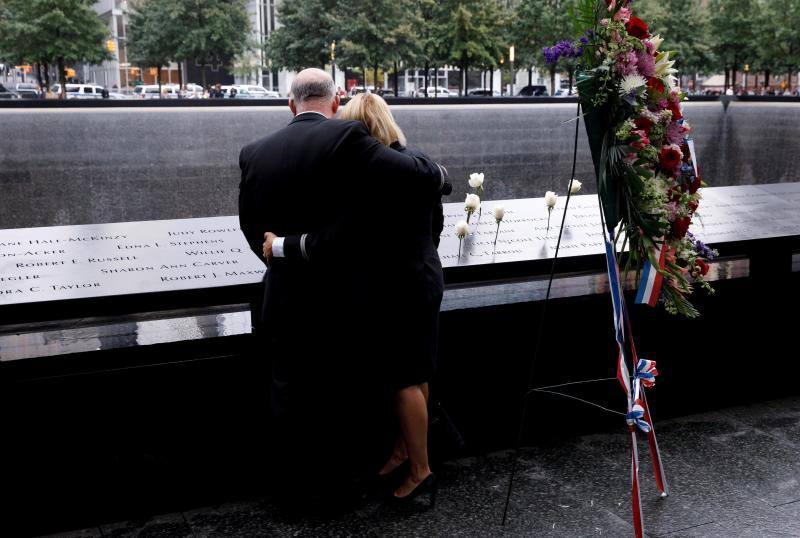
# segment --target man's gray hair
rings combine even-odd
[[[319,76],[299,76],[293,80],[291,88],[291,96],[297,105],[306,101],[316,99],[333,100],[336,94],[336,90],[333,79],[326,73],[320,71]]]

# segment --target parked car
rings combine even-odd
[[[30,83],[17,83],[15,89],[17,94],[20,98],[29,99],[35,99],[40,98],[41,94],[40,90],[36,84]]]
[[[370,92],[374,91],[374,87],[372,86],[367,86],[366,90],[363,86],[354,86],[350,89],[349,94],[350,97],[354,96],[360,93],[365,93],[366,91],[370,91]]]
[[[19,95],[18,95],[14,92],[7,91],[4,87],[3,89],[0,89],[0,99],[19,99]]]
[[[66,99],[101,99],[103,89],[101,86],[93,84],[76,84],[68,83],[66,86]],[[59,95],[61,91],[61,84],[54,84],[51,88],[51,92],[57,95]]]
[[[440,98],[445,97],[449,97],[452,95],[449,90],[443,87],[438,87],[429,86],[427,89],[427,97],[434,97]],[[424,87],[417,90],[416,97],[425,97],[425,89]]]
[[[264,99],[280,98],[280,94],[278,92],[269,90],[260,86],[250,85],[238,85],[234,87],[237,89],[237,98]]]
[[[482,96],[487,97],[500,96],[500,91],[494,91],[487,89],[476,88],[474,89],[468,90],[468,95],[473,96]]]
[[[521,89],[517,95],[522,96],[548,96],[548,92],[546,86],[542,85],[532,85],[530,86],[526,86]]]
[[[183,98],[194,99],[203,98],[204,94],[203,86],[193,83],[188,83],[184,86],[184,90],[182,93]]]
[[[139,85],[134,90],[134,97],[141,99],[159,99],[161,94],[160,94],[158,85]],[[179,97],[179,90],[177,85],[162,85],[162,90],[165,94],[165,98],[176,99]]]

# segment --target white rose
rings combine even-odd
[[[480,204],[480,198],[475,194],[467,194],[465,202],[465,211],[471,212],[476,210]]]
[[[582,187],[582,183],[579,181],[575,179],[573,179],[571,184],[570,193],[571,194],[576,194],[580,191]]]
[[[556,204],[558,196],[553,192],[551,191],[547,191],[545,195],[545,203],[548,209],[552,209]]]
[[[469,227],[466,221],[462,220],[457,222],[456,227],[456,234],[461,240],[468,234]]]
[[[498,223],[503,220],[504,214],[504,207],[502,206],[497,206],[492,209],[492,213],[495,219]]]
[[[470,173],[469,183],[470,187],[475,188],[481,188],[484,181],[484,173]]]

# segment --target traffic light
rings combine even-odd
[[[112,39],[110,39],[106,41],[106,47],[109,52],[115,52],[116,50],[116,42]]]
[[[76,76],[76,72],[74,69],[70,68],[65,68],[66,77],[69,78],[73,78]]]

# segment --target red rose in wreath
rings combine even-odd
[[[634,123],[638,130],[643,130],[649,136],[652,130],[654,123],[649,119],[645,117],[640,117],[636,119],[635,118]]]
[[[653,93],[658,94],[662,94],[665,92],[665,88],[663,82],[659,79],[655,77],[650,77],[647,82],[647,86]]]
[[[699,177],[695,177],[695,178],[689,186],[689,191],[691,194],[695,194],[700,187],[702,182],[701,178]]]
[[[686,234],[691,224],[691,219],[688,217],[684,217],[677,219],[673,222],[671,230],[671,234],[674,238],[678,239],[682,239]]]
[[[700,275],[705,276],[708,274],[710,268],[709,264],[708,264],[702,260],[698,259],[697,258],[696,263],[697,270]]]
[[[670,146],[664,146],[660,152],[659,157],[659,164],[661,168],[672,173],[681,165],[682,154],[676,147]]]
[[[630,19],[626,25],[626,29],[629,34],[639,39],[645,39],[650,37],[648,25],[642,20],[632,15]]]
[[[672,112],[672,120],[675,121],[679,120],[683,118],[681,110],[679,104],[671,100],[668,103],[667,109]]]

